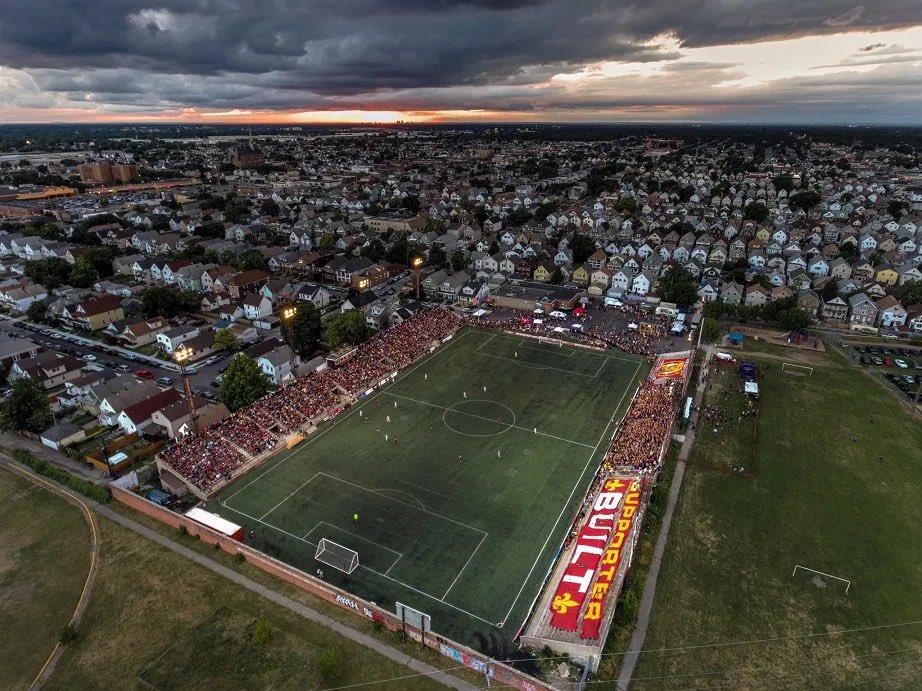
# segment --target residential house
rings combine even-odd
[[[92,331],[96,331],[104,328],[112,322],[124,319],[124,311],[121,305],[121,300],[115,296],[107,295],[89,299],[65,308],[61,316],[62,320],[77,328]]]
[[[881,327],[888,328],[905,325],[908,315],[906,310],[895,297],[891,295],[887,295],[876,302],[875,305],[878,311],[878,320]]]
[[[770,301],[771,295],[770,291],[760,284],[754,284],[747,287],[745,291],[745,302],[746,306],[760,307],[765,305]]]
[[[9,370],[15,361],[25,358],[34,358],[41,350],[40,346],[30,340],[13,337],[4,337],[0,339],[0,364],[5,370]]]
[[[249,294],[243,299],[242,304],[245,318],[254,321],[270,316],[272,313],[272,303],[270,299],[258,292]]]
[[[850,328],[863,327],[872,327],[876,324],[878,311],[876,306],[866,294],[862,293],[857,293],[849,297],[849,315],[848,319]]]
[[[14,361],[8,375],[10,380],[25,378],[30,379],[44,389],[50,389],[59,386],[80,376],[83,362],[72,356],[43,350],[32,357],[22,358]]]
[[[744,287],[734,281],[730,281],[723,286],[720,293],[720,298],[722,302],[732,305],[739,305],[744,297]]]
[[[157,342],[160,349],[169,354],[174,353],[182,343],[191,339],[197,336],[201,333],[198,327],[190,325],[181,325],[161,332],[156,335]]]
[[[227,283],[227,290],[231,297],[235,299],[239,299],[251,293],[258,292],[261,287],[268,281],[269,275],[265,271],[254,269],[241,272],[230,278]]]
[[[256,361],[261,370],[275,385],[279,386],[294,379],[297,368],[301,362],[300,357],[296,354],[286,345],[281,345],[259,357]]]
[[[821,309],[821,315],[824,321],[832,323],[846,323],[849,307],[847,302],[840,296],[836,296],[828,300],[823,301]]]
[[[153,413],[183,400],[178,390],[170,388],[158,392],[122,410],[117,417],[117,423],[126,434],[141,433],[153,424]]]

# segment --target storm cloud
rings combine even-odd
[[[0,108],[18,108],[48,93],[61,107],[95,104],[101,109],[234,108],[277,110],[390,107],[403,110],[540,108],[542,102],[573,111],[550,81],[555,74],[576,72],[598,63],[666,63],[680,58],[683,50],[850,32],[875,32],[918,26],[922,21],[922,5],[916,0],[877,0],[871,8],[836,0],[809,0],[791,4],[760,0],[655,0],[633,3],[596,0],[275,0],[124,0],[64,1],[5,0],[0,19],[0,64],[21,76],[0,80]],[[705,67],[701,79],[715,69]]]

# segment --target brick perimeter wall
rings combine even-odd
[[[405,625],[392,614],[266,555],[248,546],[113,484],[109,484],[114,499],[139,512],[175,528],[184,526],[188,533],[208,544],[216,544],[223,550],[231,554],[243,554],[249,563],[336,606],[350,611],[362,618],[377,621],[391,631],[401,631]],[[425,644],[439,653],[480,673],[490,670],[491,684],[507,686],[525,691],[551,691],[552,687],[511,667],[488,658],[476,651],[439,635],[435,632],[428,632],[425,638]],[[419,630],[406,626],[407,634],[418,642],[421,638]]]

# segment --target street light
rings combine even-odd
[[[411,261],[410,264],[415,273],[415,297],[418,302],[420,298],[420,269],[425,261],[422,256],[414,256]]]
[[[180,375],[182,379],[188,405],[193,435],[197,435],[198,431],[198,415],[195,406],[190,383],[186,372],[185,363],[188,362],[193,355],[193,351],[184,345],[181,345],[174,353],[174,358],[180,369]]]
[[[292,319],[297,313],[297,307],[293,306],[283,308],[282,313],[282,318],[286,320]]]

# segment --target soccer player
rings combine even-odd
[[[353,519],[355,523],[357,523],[359,519],[359,515],[357,512],[353,514]]]

